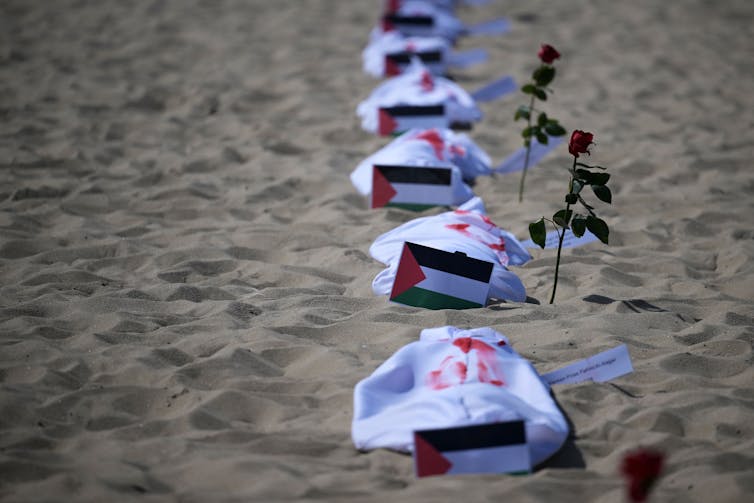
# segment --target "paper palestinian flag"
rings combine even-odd
[[[399,105],[388,107],[380,107],[378,111],[378,135],[387,136],[397,133],[401,133],[413,128],[444,128],[450,125],[445,112],[445,106],[441,104],[439,105]]]
[[[405,242],[390,296],[390,300],[403,304],[432,309],[462,309],[483,307],[486,303],[489,290],[489,282],[493,267],[492,263],[468,257],[461,253],[451,253],[409,242]]]
[[[401,51],[389,52],[385,54],[384,72],[386,76],[396,76],[403,73],[404,69],[408,67],[413,57],[417,57],[433,75],[439,75],[444,72],[443,53],[441,50],[428,50],[426,51]]]
[[[369,132],[388,135],[401,133],[411,128],[456,127],[469,127],[474,122],[481,120],[482,114],[471,95],[451,80],[431,74],[418,58],[414,58],[410,65],[402,75],[388,79],[376,87],[367,99],[361,102],[357,108],[357,114],[361,120],[362,128]]]
[[[415,469],[417,477],[450,474],[479,473],[527,473],[531,471],[529,448],[526,441],[525,421],[515,421],[426,430],[414,432],[414,455]]]
[[[363,195],[371,194],[372,188],[373,166],[377,164],[388,165],[429,166],[451,166],[457,169],[462,180],[472,180],[479,176],[490,174],[490,157],[465,134],[441,128],[412,129],[394,139],[387,145],[360,162],[350,175],[354,187]],[[458,181],[458,186],[454,178],[454,199],[452,204],[459,205],[474,196],[472,190]]]
[[[404,166],[374,165],[371,199],[371,208],[377,208],[387,206],[392,206],[417,211],[421,211],[434,206],[448,206],[453,204],[454,198],[452,182],[452,168],[444,167]]]
[[[468,329],[446,326],[422,330],[419,340],[402,347],[355,387],[352,428],[352,437],[355,447],[361,450],[384,448],[405,452],[416,452],[419,457],[436,461],[421,474],[445,470],[453,474],[478,454],[484,459],[486,449],[497,450],[501,455],[494,465],[501,471],[520,471],[526,465],[535,466],[557,452],[568,436],[568,423],[551,395],[550,389],[528,360],[516,353],[506,338],[489,327]],[[435,435],[425,430],[442,430],[484,425],[470,435]],[[525,440],[519,429],[502,427],[499,431],[490,423],[507,423],[516,421],[524,422]],[[519,448],[528,450],[528,454],[517,454]],[[507,462],[521,461],[520,468]],[[421,442],[416,441],[415,432],[420,432]]]
[[[488,296],[492,298],[522,302],[526,299],[526,292],[523,284],[516,274],[508,269],[508,265],[521,265],[531,258],[528,252],[512,234],[499,228],[484,213],[483,203],[480,198],[474,197],[456,210],[431,216],[414,219],[378,237],[369,249],[371,257],[388,266],[375,277],[372,285],[375,295],[392,295],[397,284],[399,293],[406,283],[398,279],[406,241],[437,250],[442,250],[452,255],[456,252],[466,253],[466,259],[473,258],[492,265]],[[407,277],[418,276],[415,265],[405,270],[410,273]],[[487,301],[475,301],[482,305]]]

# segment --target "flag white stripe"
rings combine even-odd
[[[518,444],[495,447],[456,451],[447,451],[441,453],[452,465],[447,474],[475,473],[503,473],[532,471],[528,444]]]
[[[421,204],[444,205],[451,205],[453,201],[452,185],[448,185],[392,183],[393,188],[396,190],[397,194],[391,199],[390,203],[406,203]]]
[[[396,129],[398,131],[405,131],[412,128],[425,129],[438,127],[441,128],[445,128],[449,126],[446,116],[428,115],[426,116],[405,116],[393,117],[397,124]]]
[[[420,266],[426,278],[414,286],[480,304],[485,306],[490,284],[479,281],[433,269],[426,267]]]

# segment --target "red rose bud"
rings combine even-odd
[[[547,64],[551,64],[554,60],[559,58],[560,54],[555,48],[548,44],[543,44],[538,52],[538,56],[543,63]]]
[[[574,130],[571,136],[569,144],[569,152],[573,155],[578,158],[580,153],[591,154],[588,150],[589,146],[593,143],[593,134],[579,130]]]
[[[623,475],[627,478],[628,484],[628,493],[630,501],[634,503],[640,503],[645,502],[653,485],[659,477],[662,470],[664,457],[662,453],[648,449],[641,449],[625,455],[621,468]]]

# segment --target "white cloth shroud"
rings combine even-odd
[[[469,124],[481,120],[482,114],[471,95],[457,84],[443,77],[432,75],[419,59],[415,58],[403,74],[386,80],[377,86],[368,97],[357,106],[357,114],[361,120],[362,128],[369,132],[378,133],[379,127],[379,109],[400,106],[444,106],[444,114],[448,125],[455,123]]]
[[[386,57],[391,54],[401,53],[406,54],[429,53],[437,52],[440,56],[439,60],[425,65],[430,72],[435,75],[443,75],[447,73],[448,67],[464,68],[485,61],[489,57],[484,49],[476,49],[460,52],[454,52],[448,40],[441,37],[406,37],[396,31],[385,32],[376,28],[371,32],[368,44],[362,52],[363,68],[364,72],[376,78],[393,75],[386,66]]]
[[[425,2],[431,4],[437,8],[445,10],[452,13],[456,7],[461,4],[472,6],[482,5],[487,3],[491,0],[422,0]],[[409,0],[384,0],[385,11],[389,11],[397,9],[402,4]]]
[[[349,176],[354,186],[363,196],[371,193],[373,176],[372,171],[374,165],[388,165],[446,167],[451,167],[451,184],[454,198],[453,205],[459,205],[474,197],[473,191],[464,181],[472,180],[477,176],[490,173],[490,159],[486,153],[464,134],[454,132],[448,129],[433,128],[425,130],[410,130],[395,139],[387,145],[362,161]]]
[[[377,156],[372,164],[367,165],[366,169],[361,171],[365,175],[356,188],[364,194],[370,194],[372,190],[372,165],[391,165],[413,167],[435,167],[450,168],[451,174],[452,206],[458,206],[474,197],[474,192],[463,180],[461,170],[451,163],[436,159],[434,155],[429,155],[414,148],[415,143],[405,142],[381,156]]]
[[[466,32],[467,28],[462,21],[453,14],[452,10],[443,5],[436,5],[434,1],[424,0],[402,0],[386,10],[386,14],[394,14],[398,16],[413,17],[421,16],[431,18],[431,24],[427,26],[422,25],[416,26],[395,25],[385,20],[381,23],[381,29],[386,32],[400,29],[405,36],[437,36],[453,41]],[[440,4],[449,2],[436,2]]]
[[[406,452],[413,452],[413,432],[418,430],[437,429],[505,421],[524,420],[532,464],[539,464],[557,452],[566,440],[569,430],[567,421],[550,394],[550,388],[541,378],[530,362],[515,352],[505,337],[489,327],[464,330],[450,326],[422,330],[419,340],[401,348],[366,378],[359,382],[354,389],[354,413],[352,423],[352,441],[359,450],[386,448]]]
[[[494,263],[490,283],[489,297],[494,298],[522,302],[526,300],[526,289],[518,276],[508,269],[507,265],[521,265],[531,259],[531,256],[514,235],[498,227],[486,216],[482,200],[478,197],[474,197],[456,210],[432,216],[414,219],[378,237],[369,249],[371,256],[388,267],[376,275],[372,285],[373,291],[376,295],[389,295],[394,282],[404,243],[407,241],[453,253],[461,252],[470,257]]]

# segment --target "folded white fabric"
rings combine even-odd
[[[453,166],[452,182],[455,199],[454,205],[462,204],[475,194],[462,180],[471,180],[480,175],[490,174],[490,157],[466,135],[440,128],[424,130],[413,129],[396,138],[387,145],[362,161],[350,175],[352,183],[361,194],[368,195],[372,190],[372,166],[377,165],[399,165],[440,167]]]
[[[373,292],[377,295],[389,295],[392,289],[401,255],[403,244],[407,241],[453,253],[461,252],[470,257],[494,263],[490,284],[489,297],[498,299],[522,302],[526,299],[525,287],[516,274],[508,270],[507,265],[521,265],[532,258],[516,237],[498,227],[486,216],[482,200],[476,196],[455,210],[432,216],[414,219],[378,237],[370,248],[370,253],[373,258],[388,266],[376,276],[372,284]]]
[[[453,41],[463,34],[466,28],[462,21],[453,14],[452,2],[435,0],[401,0],[397,2],[390,2],[380,27],[384,31],[397,30],[408,36],[438,36]],[[411,19],[421,18],[428,19],[428,23],[421,22],[417,23],[411,22]]]
[[[446,160],[439,160],[430,149],[422,148],[420,142],[403,142],[385,152],[381,151],[370,157],[371,163],[367,164],[363,163],[359,165],[362,169],[357,173],[358,169],[352,173],[351,178],[355,186],[360,193],[367,195],[372,192],[372,170],[374,165],[382,165],[408,167],[436,167],[449,168],[451,172],[451,178],[450,182],[453,200],[450,205],[455,206],[463,204],[474,196],[474,192],[463,180],[463,174],[459,168]]]
[[[369,132],[376,133],[380,132],[379,114],[381,108],[404,106],[444,106],[445,125],[451,125],[455,123],[468,124],[481,120],[482,113],[469,93],[453,82],[443,77],[433,76],[416,57],[403,74],[389,79],[377,86],[366,100],[360,103],[357,108],[357,114],[361,119],[362,128]]]
[[[524,420],[532,464],[539,464],[558,451],[568,436],[568,424],[549,392],[549,388],[529,362],[514,351],[505,337],[488,327],[465,330],[450,326],[422,330],[420,340],[402,347],[369,376],[357,384],[354,391],[354,414],[352,424],[352,441],[358,449],[387,448],[407,452],[413,452],[413,432],[417,430],[436,429],[496,422]]]
[[[488,3],[490,0],[423,0],[427,3],[429,3],[437,8],[445,10],[452,13],[456,7],[461,4],[470,5],[482,5]],[[385,0],[384,4],[386,11],[395,11],[402,4],[406,3],[406,0]]]
[[[430,73],[437,75],[445,75],[452,50],[448,40],[440,37],[406,37],[396,31],[385,32],[376,28],[371,32],[368,44],[362,53],[363,65],[364,72],[378,78],[385,76],[394,76],[403,73],[396,63],[391,64],[388,56],[398,54],[410,55],[415,54],[425,54],[434,53],[439,57],[431,63],[423,61]]]

